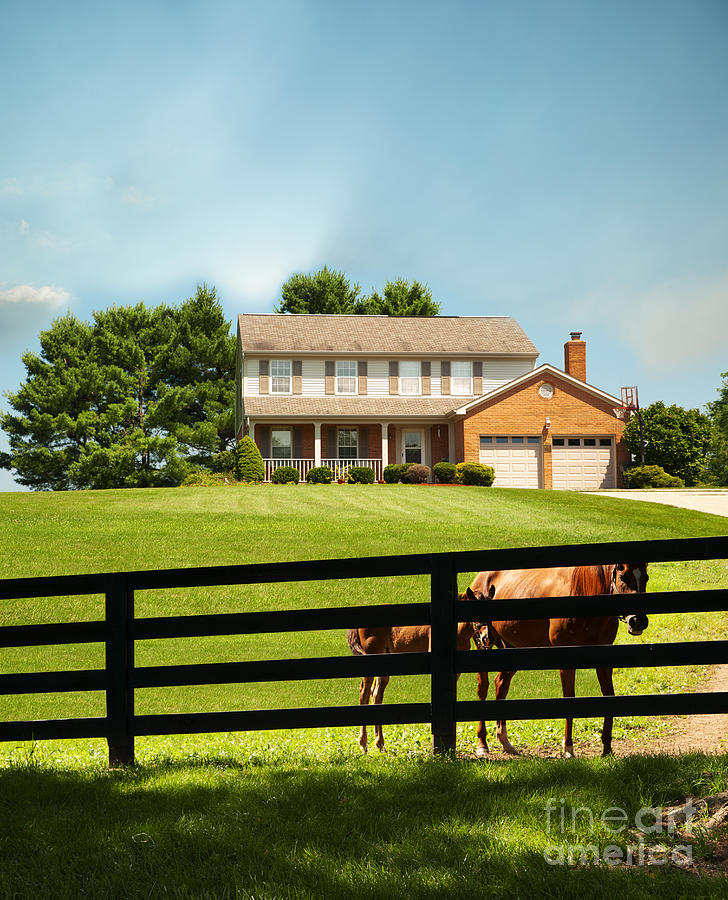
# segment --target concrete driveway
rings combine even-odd
[[[591,496],[601,496],[665,504],[728,517],[728,489],[694,489],[690,490],[670,489],[663,490],[657,489],[644,490],[635,489],[631,490],[606,490],[589,492]]]

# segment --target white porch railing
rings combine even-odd
[[[269,483],[273,471],[282,466],[290,466],[296,468],[299,472],[300,480],[305,481],[308,471],[314,467],[314,459],[276,459],[264,458],[265,475],[264,480]]]
[[[356,466],[359,467],[369,467],[373,469],[375,481],[381,480],[382,476],[382,459],[361,458],[359,459],[322,459],[321,466],[327,466],[332,469],[335,479],[343,476],[348,468]]]
[[[333,471],[335,479],[343,476],[348,468],[355,466],[366,466],[372,468],[375,474],[375,482],[382,479],[382,459],[322,459],[320,465],[329,467]],[[305,481],[309,470],[315,466],[315,460],[310,458],[304,459],[278,459],[264,458],[265,475],[264,480],[269,483],[273,471],[280,466],[292,466],[299,471],[301,481]]]

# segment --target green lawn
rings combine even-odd
[[[0,551],[0,576],[59,574],[396,553],[724,534],[726,519],[663,506],[568,493],[450,487],[386,486],[300,486],[222,488],[23,494],[0,494],[0,514],[4,539]],[[137,615],[185,614],[426,600],[430,594],[427,577],[141,592],[137,596]],[[357,703],[357,683],[349,679],[253,685],[208,686],[137,691],[136,710],[142,713]],[[138,642],[137,664],[146,665],[336,655],[348,653],[343,632],[327,631],[293,636],[269,635]],[[102,667],[102,645],[73,646],[0,651],[1,672]],[[103,598],[77,597],[3,602],[2,611],[6,624],[102,618]],[[104,699],[101,693],[3,698],[3,716],[8,719],[104,714]],[[659,564],[652,567],[651,589],[726,586],[725,562]],[[694,669],[632,670],[617,673],[617,692],[674,691],[694,687],[702,672]],[[656,641],[723,633],[722,617],[700,615],[687,618],[655,617],[641,641]],[[558,673],[523,673],[514,680],[511,697],[560,695]],[[428,700],[429,682],[425,676],[393,679],[386,694],[388,702]],[[513,723],[513,736],[522,745],[558,741],[559,722]],[[599,693],[594,673],[582,672],[576,685],[579,694]],[[656,726],[648,719],[618,722],[617,735]],[[597,721],[579,723],[576,740],[595,739]],[[460,698],[474,698],[474,676],[464,676],[459,687]],[[461,726],[463,750],[472,745],[472,726]],[[461,573],[460,586],[464,589],[475,573]]]
[[[621,807],[632,821],[640,807],[665,805],[726,788],[728,757],[638,758],[570,761],[529,759],[477,762],[432,760],[427,726],[395,726],[385,729],[390,753],[360,756],[354,729],[137,738],[137,768],[109,774],[103,740],[0,745],[0,897],[111,897],[579,897],[724,896],[723,885],[673,870],[551,865],[543,858],[575,845],[628,846],[634,839],[626,832],[616,837],[581,813],[574,830],[549,829],[545,814],[549,798],[569,810],[588,809],[596,818],[611,807]],[[402,486],[240,487],[236,488],[92,492],[61,494],[0,494],[0,577],[91,572],[364,555],[726,534],[727,520],[668,507],[555,492]],[[397,579],[149,592],[137,596],[137,613],[144,615],[289,608],[428,599],[427,579]],[[356,703],[357,682],[351,680],[138,691],[138,712]],[[335,630],[292,638],[273,635],[139,643],[136,661],[144,664],[347,654],[344,634]],[[0,650],[0,672],[102,666],[102,646]],[[102,616],[102,597],[2,602],[5,624],[93,619]],[[82,694],[0,698],[3,719],[103,714],[103,697]],[[728,579],[725,561],[652,565],[650,589],[726,587]],[[643,641],[726,637],[722,614],[684,617],[655,616]],[[703,672],[696,668],[617,672],[617,692],[673,691],[695,687]],[[524,749],[537,744],[559,745],[562,722],[513,723],[510,737]],[[558,675],[520,672],[513,683],[512,697],[559,695]],[[386,700],[427,700],[427,678],[393,678]],[[650,720],[620,721],[615,733],[644,739],[658,726]],[[576,743],[597,739],[599,722],[577,722]],[[458,726],[458,750],[475,749],[473,725]],[[579,673],[577,692],[597,693],[594,675]],[[461,678],[460,697],[474,696],[474,675]],[[699,835],[691,844],[695,856],[708,852]],[[462,588],[474,573],[461,573]]]

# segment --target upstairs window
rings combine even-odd
[[[336,361],[336,394],[357,394],[357,365],[356,361]]]
[[[470,395],[473,393],[472,384],[472,363],[469,361],[452,361],[451,366],[451,395]]]
[[[421,393],[420,380],[420,365],[419,361],[404,361],[399,363],[399,393],[402,395],[417,395]]]
[[[271,393],[291,393],[291,360],[272,360],[270,365],[271,381]]]

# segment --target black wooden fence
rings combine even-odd
[[[107,714],[103,717],[0,722],[0,741],[104,737],[108,740],[110,765],[133,764],[135,736],[372,724],[431,723],[435,752],[448,752],[454,748],[456,721],[728,712],[728,693],[655,695],[527,700],[456,701],[455,673],[500,670],[617,667],[728,663],[728,641],[500,650],[484,657],[482,651],[456,651],[456,622],[474,620],[584,616],[584,598],[555,598],[514,601],[492,601],[464,602],[457,599],[458,572],[640,561],[653,562],[728,558],[728,537],[613,543],[328,560],[0,580],[0,600],[103,593],[107,601],[104,621],[0,627],[0,648],[101,642],[106,645],[105,669],[0,675],[0,695],[105,690]],[[431,675],[431,702],[185,714],[134,715],[134,689],[166,686],[351,677],[366,675]],[[134,666],[134,645],[137,640],[412,624],[432,625],[431,653],[143,667]],[[430,603],[245,613],[139,618],[134,615],[134,591],[209,586],[406,576],[430,575]],[[592,597],[588,602],[590,615],[728,610],[728,589]]]

